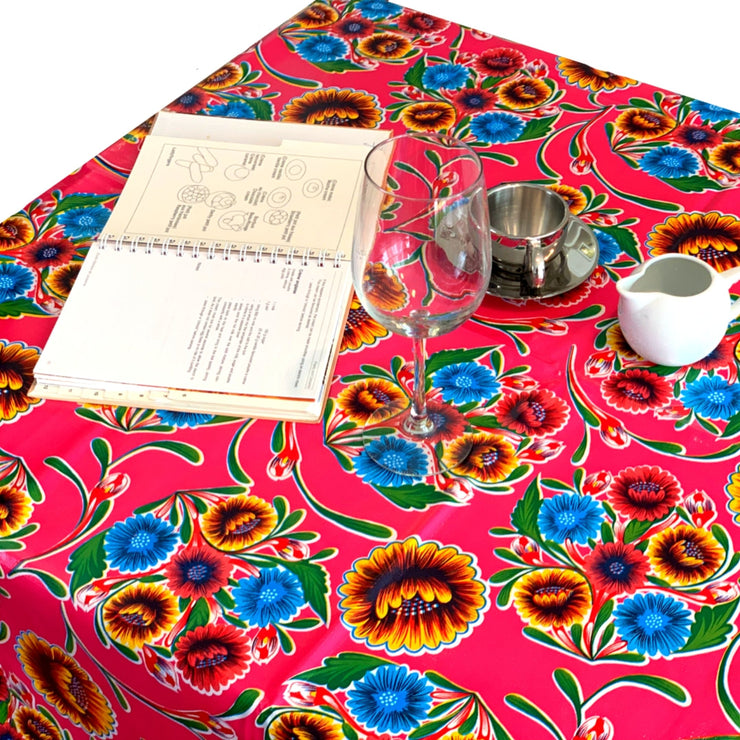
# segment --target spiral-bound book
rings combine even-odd
[[[353,291],[350,266],[351,241],[364,161],[370,147],[389,132],[352,129],[329,130],[319,126],[162,113],[144,144],[102,235],[92,244],[76,281],[37,364],[31,396],[99,405],[114,405],[248,417],[308,421],[321,419]]]

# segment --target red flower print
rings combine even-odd
[[[720,133],[708,126],[685,124],[676,129],[673,135],[677,142],[687,147],[700,150],[713,148],[722,142],[722,137]]]
[[[333,30],[338,35],[349,40],[367,36],[373,33],[375,27],[373,22],[358,15],[352,15],[344,18],[334,25]]]
[[[428,401],[428,413],[435,423],[437,430],[430,438],[430,441],[434,443],[440,441],[450,441],[459,437],[465,432],[468,427],[467,419],[455,408],[449,404],[436,401]]]
[[[2,723],[0,726],[0,740],[23,740],[23,737],[10,725],[6,723]]]
[[[485,50],[473,64],[474,68],[483,76],[504,77],[512,74],[517,71],[525,64],[526,60],[523,54],[516,49],[499,47]]]
[[[612,594],[619,593],[631,593],[644,584],[649,565],[647,558],[643,553],[632,545],[619,542],[609,542],[601,544],[597,544],[591,554],[585,560],[585,571],[591,583],[597,588]]]
[[[63,239],[48,238],[34,242],[24,248],[22,256],[22,261],[29,265],[38,269],[60,266],[69,262],[75,254],[76,248],[70,241]]]
[[[214,594],[227,585],[230,568],[228,561],[221,552],[205,547],[190,547],[182,550],[175,555],[168,565],[165,572],[168,578],[170,587],[175,595],[184,598],[196,599]]]
[[[449,26],[449,22],[421,12],[406,10],[398,20],[398,26],[399,30],[412,34],[426,35],[440,32],[444,30]]]
[[[564,426],[568,418],[569,413],[567,405],[550,391],[541,389],[512,394],[507,394],[497,405],[495,409],[496,416],[502,425],[519,434],[532,437],[542,437],[552,434]]]
[[[733,368],[737,342],[737,335],[731,335],[724,338],[717,347],[702,359],[692,364],[693,367],[699,370],[709,371],[724,368]]]
[[[193,88],[172,101],[168,107],[171,110],[184,113],[196,113],[205,108],[208,102],[208,96],[201,91]]]
[[[642,521],[655,521],[664,518],[676,504],[682,493],[681,486],[673,475],[657,466],[644,465],[625,469],[616,476],[607,495],[612,506],[627,519],[636,519]]]
[[[249,660],[248,650],[240,633],[234,626],[225,624],[208,624],[204,626],[199,626],[183,635],[176,643],[175,658],[178,667],[187,683],[197,690],[209,694],[219,693],[247,672]]]
[[[608,403],[613,407],[635,413],[644,413],[651,409],[663,407],[670,401],[672,393],[670,384],[664,377],[643,368],[632,368],[612,375],[604,380],[601,385],[602,394]]]
[[[456,93],[452,100],[458,110],[461,114],[473,114],[488,110],[494,106],[496,101],[496,95],[489,90],[478,86],[471,88],[464,88]]]

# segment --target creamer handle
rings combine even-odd
[[[740,266],[739,266],[718,273],[719,276],[730,285],[740,280]]]

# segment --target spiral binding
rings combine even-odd
[[[267,261],[272,264],[277,264],[282,258],[285,264],[307,266],[313,261],[320,266],[330,265],[339,268],[346,255],[342,252],[330,253],[326,248],[314,251],[293,246],[286,248],[276,245],[254,244],[185,239],[179,240],[169,237],[159,237],[153,236],[103,233],[96,241],[100,250],[127,251],[134,253],[140,251],[146,254],[172,255],[178,257],[189,256],[194,259],[203,259],[212,260],[218,258],[243,262],[250,258],[256,263]]]

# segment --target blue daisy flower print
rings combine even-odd
[[[598,229],[592,229],[597,241],[599,249],[599,264],[608,264],[616,259],[622,251],[617,241],[613,235]]]
[[[418,483],[429,473],[429,463],[427,455],[421,446],[399,437],[388,435],[373,440],[353,462],[358,475],[368,483],[389,487],[396,487]]]
[[[522,118],[511,113],[499,112],[489,112],[474,116],[470,125],[471,132],[480,141],[492,143],[506,143],[516,140],[524,130],[525,124]]]
[[[150,513],[143,515],[130,517],[122,522],[117,522],[105,536],[104,547],[109,565],[123,573],[132,573],[144,571],[165,561],[174,550],[178,541],[177,533],[170,523],[159,519]]]
[[[472,362],[467,362],[444,366],[433,374],[432,381],[435,387],[441,390],[443,399],[447,402],[462,404],[487,400],[499,392],[500,384],[492,370],[485,366]]]
[[[426,69],[422,77],[422,82],[425,87],[431,89],[459,89],[464,85],[469,75],[469,71],[465,66],[458,64],[445,63],[431,66]]]
[[[158,415],[163,424],[175,427],[196,427],[211,421],[215,416],[211,414],[187,412],[182,412],[167,410],[156,410]]]
[[[740,113],[699,100],[694,100],[691,104],[691,110],[698,112],[704,121],[715,122],[724,121],[732,119],[740,118]]]
[[[360,723],[377,732],[389,732],[393,735],[407,732],[419,726],[426,717],[431,705],[432,685],[424,676],[401,665],[384,665],[367,673],[347,691],[347,705]]]
[[[401,6],[387,0],[360,0],[355,5],[355,9],[362,16],[371,20],[378,20],[396,15],[404,9]]]
[[[214,116],[245,119],[253,119],[256,117],[253,109],[247,102],[233,100],[226,103],[214,106],[210,110],[209,114]]]
[[[253,626],[264,627],[286,621],[297,614],[304,604],[304,596],[301,584],[297,576],[286,569],[279,566],[272,568],[266,568],[262,570],[259,577],[243,578],[239,579],[238,586],[233,589],[232,595],[236,604],[236,610],[242,619]]]
[[[567,539],[571,541],[584,544],[598,534],[604,515],[603,505],[589,496],[569,493],[562,493],[543,501],[538,517],[538,523],[541,533],[545,538],[562,544]]]
[[[25,267],[11,262],[0,262],[0,302],[2,302],[14,299],[26,293],[33,286],[33,275],[32,271]]]
[[[95,237],[100,233],[107,222],[111,212],[108,208],[98,205],[86,207],[75,208],[64,211],[58,215],[58,223],[64,227],[64,235],[72,239],[87,239]]]
[[[320,34],[308,37],[299,43],[296,48],[299,55],[304,59],[310,62],[325,62],[341,60],[346,56],[349,50],[349,46],[343,39],[327,34]]]
[[[728,420],[740,411],[740,387],[717,375],[709,376],[705,375],[692,382],[687,384],[680,397],[681,401],[685,407],[695,412],[698,416],[710,419],[719,419]]]
[[[684,149],[673,146],[661,146],[647,152],[640,161],[641,168],[650,175],[665,179],[685,177],[695,174],[700,169],[700,163],[696,155]]]
[[[636,652],[651,655],[661,654],[668,655],[683,647],[689,638],[691,622],[691,612],[679,601],[663,594],[648,593],[631,596],[617,606],[614,612],[614,622],[618,633],[627,643],[628,648]]]

